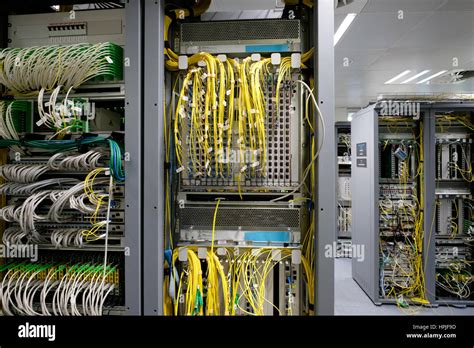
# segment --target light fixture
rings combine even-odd
[[[347,121],[351,122],[353,120],[353,116],[354,112],[349,112],[347,117]]]
[[[356,13],[348,13],[342,22],[334,35],[334,46],[335,46],[349,27],[357,15]]]
[[[405,84],[417,79],[418,78],[421,76],[422,76],[428,73],[431,70],[425,70],[409,78],[402,82],[401,83],[401,84]]]
[[[416,83],[419,84],[425,83],[427,82],[434,78],[439,76],[447,72],[447,70],[441,70],[443,71],[439,71],[439,72],[432,75]]]
[[[410,73],[412,71],[408,70],[406,70],[401,73],[397,75],[391,79],[385,82],[385,84],[390,84],[404,76]]]
[[[55,11],[59,11],[60,9],[60,5],[51,5],[51,8]]]

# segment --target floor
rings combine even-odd
[[[474,307],[462,308],[457,308],[446,306],[441,306],[436,308],[412,307],[409,311],[398,309],[397,306],[389,304],[378,306],[374,305],[366,294],[352,278],[352,266],[351,259],[347,258],[336,258],[335,263],[335,315],[404,315],[408,314],[423,315],[474,315]]]

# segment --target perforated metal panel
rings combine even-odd
[[[300,229],[300,209],[248,208],[230,208],[220,207],[217,214],[216,221],[216,228],[243,227],[250,227],[251,229],[260,228],[291,228]],[[212,226],[215,207],[187,207],[180,210],[180,224],[181,228],[188,228],[192,226],[196,227],[206,227],[208,228]]]
[[[247,170],[241,171],[242,166],[238,161],[228,164],[224,164],[224,173],[217,175],[214,170],[210,174],[204,169],[208,167],[215,168],[216,159],[213,155],[207,167],[205,155],[197,146],[192,146],[198,140],[190,138],[191,124],[191,119],[183,123],[182,133],[183,145],[183,162],[186,169],[180,173],[182,188],[211,187],[217,187],[238,189],[239,184],[242,190],[263,188],[271,190],[279,190],[299,185],[300,175],[301,141],[300,136],[302,124],[300,117],[300,89],[295,81],[300,77],[296,72],[290,79],[282,80],[278,98],[278,109],[277,111],[275,85],[279,74],[275,73],[268,75],[264,88],[264,93],[266,109],[265,123],[266,139],[266,152],[267,164],[265,172],[251,169],[253,161],[261,161],[260,157],[252,158],[249,155],[246,159]],[[234,122],[234,134],[232,140],[232,149],[235,153],[239,153],[238,134],[238,123]],[[184,107],[185,115],[190,115],[191,109],[187,103]],[[197,161],[193,163],[192,158],[192,151],[196,151]],[[209,143],[213,144],[213,135],[211,131]],[[224,132],[224,143],[227,144],[227,138]],[[236,160],[241,155],[235,155]]]
[[[249,20],[227,21],[217,21],[186,23],[181,24],[178,34],[179,39],[175,40],[175,49],[182,54],[191,54],[203,51],[211,53],[226,53],[267,52],[297,52],[304,51],[300,21],[283,19],[279,20]]]
[[[194,23],[186,23],[182,24],[180,34],[182,42],[224,41],[235,40],[254,40],[277,39],[300,39],[300,22],[297,20],[241,20],[239,21],[218,21]]]

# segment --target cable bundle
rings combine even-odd
[[[35,148],[47,150],[52,151],[63,151],[75,149],[82,145],[102,145],[108,142],[108,139],[100,136],[89,136],[87,137],[74,139],[64,140],[22,140],[0,139],[0,147],[6,147],[18,145],[31,148]]]
[[[281,263],[288,263],[287,259],[291,257],[291,249],[280,249],[281,259],[277,261],[273,259],[273,249],[269,248],[247,249],[240,249],[240,254],[235,254],[233,249],[225,248],[225,256],[218,257],[211,248],[207,249],[205,263],[197,257],[197,247],[186,247],[187,257],[187,262],[182,264],[182,270],[179,276],[177,270],[179,266],[177,261],[180,247],[173,251],[171,272],[172,276],[168,285],[168,293],[172,299],[174,315],[236,315],[241,313],[249,315],[264,315],[264,305],[269,304],[281,314],[291,315],[291,295],[289,298],[288,309],[285,313],[268,299],[268,287],[269,277],[275,266]],[[304,272],[312,279],[312,272],[309,263],[312,261],[302,258]],[[314,294],[310,296],[310,303],[314,303]]]
[[[31,183],[26,185],[22,183],[12,182],[8,182],[0,185],[0,195],[6,195],[21,196],[30,195],[40,190],[50,186],[57,185],[71,184],[75,184],[79,182],[77,179],[69,178],[59,178],[55,179],[48,179]]]
[[[108,199],[109,194],[102,191],[94,191],[94,185],[102,185],[109,182],[109,178],[96,178],[97,175],[105,171],[102,167],[91,172],[93,178],[91,182],[89,175],[84,182],[80,182],[66,190],[43,190],[35,192],[29,196],[19,205],[14,204],[0,208],[0,218],[8,222],[16,222],[20,224],[20,228],[31,241],[39,243],[44,243],[44,238],[37,229],[35,223],[39,221],[49,221],[57,223],[61,223],[69,221],[71,217],[62,215],[63,209],[75,209],[83,213],[88,213],[92,214],[91,219],[92,229],[88,231],[83,231],[87,241],[94,240],[104,236],[94,234],[107,224],[108,220],[101,221],[97,221],[98,214],[106,209],[110,203]],[[42,216],[36,212],[45,200],[51,201],[52,203],[47,213]],[[84,200],[87,196],[89,202],[85,204]],[[72,180],[66,182],[70,183],[77,182]],[[79,193],[85,191],[85,196]],[[95,239],[90,236],[95,236]]]
[[[37,181],[38,177],[47,172],[50,168],[46,165],[35,165],[13,164],[7,164],[0,166],[0,177],[7,181],[10,181],[20,183],[31,183]]]
[[[44,89],[50,92],[60,85],[66,92],[71,88],[77,88],[86,81],[96,78],[101,78],[111,80],[122,80],[123,51],[121,47],[110,42],[94,44],[83,43],[70,45],[58,45],[23,48],[7,48],[0,51],[0,83],[4,85],[14,94],[26,94]]]
[[[27,116],[31,108],[31,103],[24,101],[20,101],[0,100],[0,136],[4,139],[10,139],[19,140],[19,134],[17,133],[26,131],[26,125],[22,124],[20,120],[26,120]]]
[[[51,244],[57,248],[74,246],[75,247],[82,247],[84,244],[83,229],[69,228],[67,229],[56,229],[50,234],[50,238]]]
[[[200,53],[189,58],[190,67],[184,77],[176,108],[174,122],[174,140],[176,156],[179,165],[178,172],[187,170],[195,177],[210,177],[233,178],[240,181],[240,175],[251,177],[266,176],[267,166],[267,126],[269,122],[278,123],[277,111],[272,117],[268,117],[268,106],[265,100],[268,90],[274,90],[275,102],[275,110],[279,110],[279,103],[281,86],[292,80],[291,57],[283,57],[278,67],[273,67],[270,57],[254,62],[248,57],[240,61],[228,58],[224,61],[206,53]],[[183,153],[183,141],[190,145],[188,153]],[[236,161],[240,164],[234,173],[231,163]],[[234,149],[238,149],[236,158],[232,158]],[[290,89],[297,88],[293,85]],[[184,161],[189,158],[189,163]]]
[[[58,153],[52,156],[48,161],[46,165],[16,164],[7,164],[0,166],[0,177],[8,181],[20,183],[32,183],[38,180],[39,177],[49,171],[62,171],[66,170],[75,171],[92,170],[98,167],[100,158],[103,156],[103,153],[91,150],[83,154],[68,156],[63,153]]]
[[[89,171],[95,169],[99,166],[99,161],[103,155],[103,153],[95,150],[91,150],[85,153],[77,155],[68,155],[65,153],[56,153],[49,159],[47,164],[50,169],[58,171],[63,170],[87,170]]]
[[[75,149],[82,145],[101,145],[108,144],[110,149],[110,161],[109,168],[115,180],[121,182],[125,180],[125,172],[122,163],[123,160],[120,146],[113,140],[104,138],[99,136],[95,137],[88,137],[71,140],[14,140],[0,139],[0,147],[4,147],[20,145],[26,147],[36,148],[54,151],[63,151]]]
[[[65,97],[59,103],[58,96],[63,86],[57,86],[52,92],[48,101],[45,104],[43,98],[44,98],[45,88],[40,89],[37,100],[39,119],[36,124],[39,126],[43,125],[52,129],[60,129],[50,138],[54,138],[56,135],[76,130],[82,130],[83,124],[81,120],[81,116],[89,116],[88,112],[90,112],[87,100],[79,98],[69,99],[69,95],[72,89],[72,86],[68,89]]]
[[[105,301],[112,291],[117,287],[118,271],[117,266],[109,264],[105,268],[103,264],[93,263],[71,263],[67,264],[45,263],[12,262],[8,264],[0,266],[0,271],[3,275],[0,290],[0,299],[3,312],[7,315],[41,315],[45,316],[56,315],[76,316],[87,315],[102,315]],[[39,297],[39,305],[34,303]]]
[[[437,272],[436,277],[436,286],[460,299],[469,299],[471,295],[471,285],[474,281],[470,271],[467,269],[462,270],[457,267],[453,265],[447,270]],[[466,267],[469,267],[468,261],[463,261],[466,263]]]

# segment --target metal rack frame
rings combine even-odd
[[[376,305],[387,303],[396,304],[396,299],[384,299],[379,296],[379,200],[379,176],[377,146],[379,137],[378,124],[379,111],[375,104],[360,111],[354,116],[351,126],[352,143],[353,215],[353,225],[352,236],[354,244],[361,244],[366,246],[365,259],[362,263],[354,259],[352,266],[352,277]],[[451,111],[474,110],[474,102],[453,102],[432,102],[421,106],[420,110],[423,116],[424,161],[423,165],[424,179],[424,215],[423,228],[425,232],[423,243],[424,253],[423,257],[426,294],[430,306],[447,305],[457,305],[474,306],[474,301],[452,300],[437,300],[436,295],[436,283],[435,252],[436,232],[432,222],[435,218],[436,192],[436,167],[435,146],[436,142],[435,121],[435,113],[439,111]],[[361,142],[367,142],[367,168],[357,168],[356,145]],[[364,174],[361,170],[366,170],[365,176]]]
[[[112,93],[95,93],[87,95],[98,100],[105,99],[109,100],[116,99],[124,100],[126,113],[125,132],[125,156],[130,160],[125,162],[125,169],[127,177],[125,184],[126,195],[125,202],[125,301],[124,312],[118,311],[112,311],[117,314],[124,313],[128,315],[139,315],[143,314],[142,273],[142,197],[143,187],[142,160],[143,154],[142,143],[143,139],[142,84],[142,35],[143,7],[142,0],[124,0],[126,25],[125,36],[125,48],[124,55],[131,64],[125,64],[124,71],[125,78],[124,83],[115,83],[115,87],[124,87],[128,93],[124,94],[123,88]],[[0,13],[0,47],[8,47],[8,5]],[[73,3],[91,3],[95,1],[67,0],[55,0],[53,1],[43,1],[41,6]]]
[[[164,1],[152,0],[144,0],[144,83],[143,87],[144,103],[144,134],[143,181],[144,192],[143,217],[143,249],[144,269],[143,287],[144,315],[163,315],[163,290],[162,283],[164,268],[164,154],[162,121],[163,117],[163,86],[164,76],[163,35]],[[332,245],[336,238],[335,187],[336,167],[336,150],[334,128],[334,51],[333,38],[334,16],[334,4],[332,0],[321,0],[315,3],[313,15],[315,20],[311,33],[314,39],[316,48],[314,58],[314,73],[317,83],[318,98],[326,127],[325,142],[317,161],[316,180],[318,189],[315,193],[317,207],[315,211],[316,231],[316,250],[315,301],[316,313],[323,315],[334,315],[334,259],[326,257],[324,253],[326,245]],[[315,129],[322,130],[322,123],[316,118]]]

